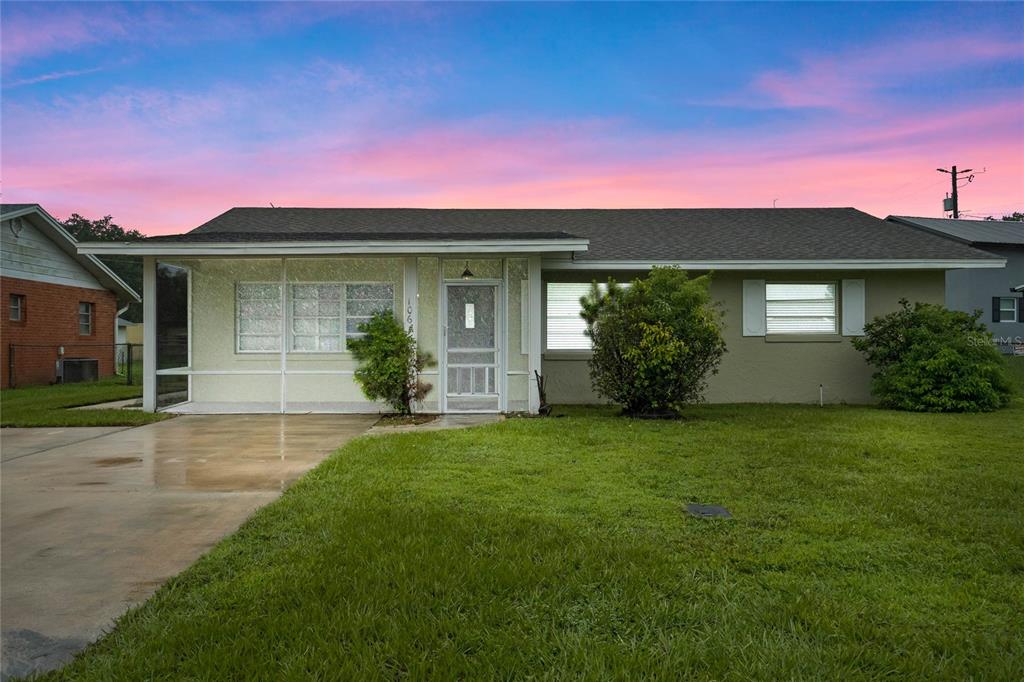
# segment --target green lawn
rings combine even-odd
[[[68,408],[141,396],[141,385],[127,386],[123,377],[109,377],[96,382],[17,388],[0,391],[0,427],[53,427],[86,426],[139,425],[163,419],[167,415],[125,410],[73,410]]]
[[[921,678],[1018,680],[1024,678],[1024,453],[1021,438],[1024,401],[1006,411],[977,415],[918,415],[863,408],[756,405],[702,407],[680,422],[629,421],[608,411],[576,409],[563,418],[517,419],[477,429],[361,438],[339,451],[137,610],[56,677],[71,679],[391,679],[630,678],[793,679]],[[687,502],[724,504],[734,520],[697,520],[682,512]]]

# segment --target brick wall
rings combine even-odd
[[[0,277],[1,308],[0,321],[0,387],[10,387],[9,366],[9,351],[11,345],[47,346],[43,348],[15,348],[15,385],[46,384],[56,381],[56,363],[59,346],[64,345],[64,357],[94,358],[98,360],[100,376],[114,375],[114,322],[117,309],[116,295],[109,291],[75,287],[4,277]],[[93,322],[91,335],[79,335],[79,302],[93,303]],[[10,298],[12,294],[23,295],[25,303],[22,322],[10,321]]]

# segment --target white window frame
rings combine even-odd
[[[91,336],[93,333],[94,303],[81,300],[78,304],[78,336]],[[87,331],[83,333],[83,315],[84,317],[84,325]],[[83,306],[85,307],[83,312]]]
[[[1021,304],[1021,299],[1017,297],[1000,297],[1000,307],[999,305],[1000,316],[999,323],[1017,323],[1019,319],[1019,307]],[[1005,308],[1004,305],[1007,300],[1012,302],[1012,318],[1008,320],[1002,319],[1003,313],[1011,311],[1011,309]]]
[[[235,320],[235,354],[280,354],[282,346],[281,331],[280,326],[276,334],[280,340],[276,349],[268,349],[246,350],[241,348],[241,339],[243,335],[241,331],[241,309],[239,291],[242,286],[251,285],[272,286],[277,288],[277,300],[281,298],[281,281],[237,281],[234,288]],[[245,334],[245,336],[271,336],[271,334]],[[281,315],[283,319],[286,315],[286,311],[282,310]]]
[[[348,352],[347,343],[349,338],[358,338],[361,334],[347,332],[348,315],[347,304],[348,287],[361,285],[390,286],[392,292],[390,310],[396,311],[395,294],[398,289],[394,281],[296,281],[287,282],[285,305],[282,315],[286,335],[281,339],[281,329],[276,332],[280,342],[276,350],[242,350],[240,342],[243,335],[240,330],[241,322],[239,288],[244,285],[264,285],[276,287],[280,298],[281,281],[236,281],[235,286],[235,353],[240,354],[279,354],[283,343],[287,354],[304,355],[328,355]],[[294,285],[308,286],[340,286],[339,315],[341,327],[339,332],[340,342],[339,348],[335,350],[307,349],[294,349],[294,336],[310,336],[310,334],[296,334],[293,325]],[[268,334],[250,334],[254,336],[271,336]],[[314,336],[321,336],[318,331]]]
[[[835,280],[797,281],[789,281],[767,280],[765,284],[765,337],[797,336],[838,336],[841,330],[840,301],[840,282]],[[833,307],[832,317],[833,321],[832,331],[812,330],[772,330],[769,325],[769,317],[768,310],[772,301],[769,297],[769,290],[773,285],[790,286],[808,285],[815,286],[820,286],[824,285],[832,287],[833,295],[832,301]]]
[[[9,321],[14,322],[23,322],[25,317],[25,296],[21,294],[9,294]]]

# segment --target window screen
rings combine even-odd
[[[302,352],[324,352],[339,351],[343,348],[342,337],[343,302],[342,297],[343,284],[296,284],[291,286],[291,350]]]
[[[999,314],[999,322],[1017,322],[1017,308],[1018,300],[1014,297],[1000,297]]]
[[[24,295],[11,294],[9,300],[9,321],[21,322],[24,318]]]
[[[346,303],[345,334],[346,338],[357,338],[363,336],[359,331],[359,325],[368,321],[375,312],[382,311],[394,311],[394,288],[392,284],[380,283],[372,284],[349,284],[345,285],[346,293]]]
[[[271,352],[280,351],[281,323],[281,291],[280,284],[261,283],[239,283],[236,288],[237,334],[237,351],[242,352]]]
[[[78,311],[79,335],[92,335],[93,308],[93,304],[88,302],[79,302]]]
[[[768,334],[832,334],[837,333],[836,283],[767,283],[766,288],[766,329]]]

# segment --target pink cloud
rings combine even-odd
[[[688,134],[642,134],[617,121],[542,122],[516,127],[489,121],[469,121],[400,133],[369,128],[341,133],[327,132],[286,145],[230,149],[195,133],[169,138],[163,128],[140,125],[132,114],[140,106],[149,111],[167,108],[167,98],[144,97],[104,109],[87,125],[72,129],[43,121],[50,149],[64,150],[59,158],[40,158],[17,150],[5,152],[5,201],[40,201],[55,213],[114,214],[116,219],[154,234],[187,230],[234,205],[507,207],[769,206],[778,198],[780,206],[853,205],[880,216],[892,213],[939,215],[946,179],[932,169],[955,161],[989,169],[963,192],[962,205],[982,213],[1024,207],[1024,124],[1013,102],[935,116],[909,114],[879,123],[852,123],[788,132],[765,139],[748,132],[725,142]],[[222,115],[217,108],[183,106],[200,117]],[[172,103],[167,118],[184,117]]]
[[[1024,59],[1024,44],[1020,41],[999,41],[987,36],[962,36],[952,40],[937,40],[930,38],[881,42],[865,45],[856,51],[838,55],[804,55],[797,68],[788,70],[769,70],[756,75],[746,91],[740,95],[726,98],[723,102],[735,106],[833,109],[858,114],[878,110],[876,93],[886,88],[896,87],[924,74],[931,78],[940,78],[962,67],[994,62]]]

